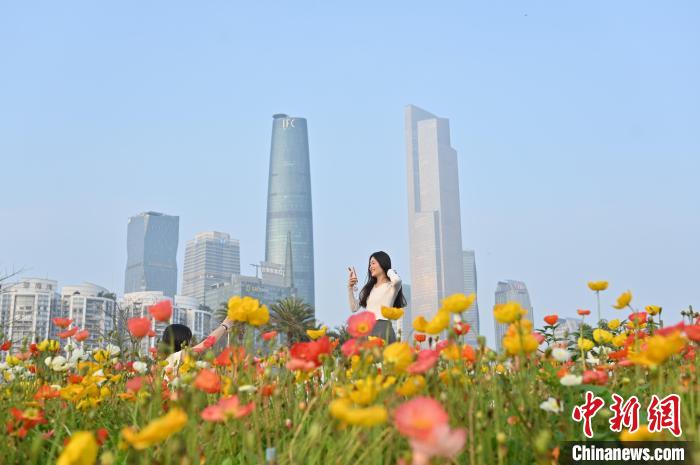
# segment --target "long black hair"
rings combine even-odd
[[[389,255],[383,251],[378,251],[371,254],[368,260],[367,277],[367,281],[360,292],[359,297],[359,302],[361,307],[366,308],[368,298],[373,288],[377,284],[377,279],[371,275],[369,268],[369,263],[373,257],[385,273],[391,268],[391,260]],[[399,290],[393,303],[393,307],[401,308],[406,307],[407,303],[404,296],[401,287]]]
[[[185,345],[189,345],[191,343],[192,333],[189,327],[181,324],[171,324],[164,329],[161,340],[162,349],[169,353],[179,352]]]

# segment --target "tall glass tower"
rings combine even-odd
[[[475,258],[475,254],[474,250],[463,250],[464,287],[464,292],[467,296],[472,293],[477,293],[477,277]],[[469,310],[465,313],[465,321],[472,327],[466,337],[466,341],[474,346],[477,342],[477,338],[480,333],[479,322],[478,295],[477,299]]]
[[[273,118],[268,187],[265,262],[286,266],[288,261],[292,261],[292,279],[298,296],[310,305],[314,306],[314,264],[312,208],[308,136],[306,119],[276,113]],[[291,255],[287,249],[288,239],[291,243]]]
[[[452,294],[464,291],[464,284],[457,152],[451,147],[449,122],[413,105],[408,105],[405,110],[405,132],[407,154],[409,242],[412,301],[412,317],[424,316],[428,320],[435,315],[442,299]]]
[[[495,304],[498,305],[513,301],[520,303],[522,308],[528,312],[524,318],[534,322],[533,308],[532,307],[528,290],[524,282],[513,280],[499,281],[495,293]],[[496,342],[498,351],[502,351],[502,341],[507,331],[509,325],[500,323],[494,320]]]
[[[179,235],[179,217],[155,212],[146,212],[129,218],[127,237],[127,263],[125,275],[125,293],[145,291],[162,291],[164,295],[174,297],[177,289],[177,267],[176,258]]]

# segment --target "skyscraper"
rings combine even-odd
[[[240,245],[238,240],[231,239],[229,234],[212,231],[197,234],[194,239],[187,241],[183,270],[182,295],[196,298],[203,305],[205,291],[213,285],[224,282],[228,282],[233,274],[240,274]]]
[[[449,121],[445,118],[440,118],[413,105],[408,105],[405,110],[405,137],[407,153],[409,241],[412,295],[412,318],[423,316],[427,319],[432,318],[439,306],[442,299],[454,293],[463,292],[464,288],[457,152],[450,145]]]
[[[125,275],[125,293],[148,291],[161,291],[167,296],[173,297],[177,290],[177,268],[176,257],[178,245],[179,229],[179,217],[155,212],[146,212],[129,218],[127,237],[127,263]]]
[[[57,282],[53,280],[33,278],[26,278],[19,282],[3,286],[0,295],[0,330],[6,339],[11,340],[14,346],[20,347],[24,339],[29,343],[39,342],[49,337],[51,329],[50,319],[59,315],[59,296],[57,292]]]
[[[527,311],[527,314],[522,317],[534,322],[533,311],[528,291],[524,282],[512,280],[498,282],[495,294],[495,304],[498,305],[513,301],[520,303],[521,307]],[[500,323],[494,320],[496,341],[498,350],[502,350],[502,340],[507,331],[508,325]]]
[[[266,237],[265,262],[286,266],[288,261],[292,261],[292,280],[298,296],[310,305],[314,306],[314,265],[312,212],[309,149],[306,118],[289,117],[285,114],[274,114],[273,120],[268,187]],[[287,242],[291,241],[291,254],[288,253]]]
[[[477,292],[477,275],[475,261],[475,254],[474,250],[463,250],[464,292],[467,295]],[[464,321],[471,325],[471,329],[466,337],[466,341],[475,346],[477,342],[477,337],[480,333],[479,322],[478,298],[469,310],[465,314]]]

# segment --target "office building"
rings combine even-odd
[[[412,317],[424,316],[428,321],[435,315],[442,299],[450,295],[463,292],[464,287],[458,169],[457,152],[451,147],[449,121],[410,104],[405,110],[405,139],[407,152],[408,208],[409,234],[410,274],[412,298]]]
[[[155,212],[146,212],[129,218],[127,233],[127,263],[125,275],[125,293],[152,291],[159,291],[172,298],[177,292],[177,267],[176,258],[179,234],[179,217]]]
[[[288,243],[291,243],[291,251],[293,275],[291,278],[300,298],[313,307],[315,302],[314,293],[314,263],[313,230],[309,150],[307,127],[306,119],[277,113],[273,118],[268,187],[265,256],[265,262],[285,266],[289,258]]]

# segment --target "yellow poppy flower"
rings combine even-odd
[[[532,323],[528,320],[520,320],[510,325],[506,334],[503,339],[503,346],[508,354],[515,355],[522,353],[528,354],[535,351],[539,345],[538,341],[532,334]]]
[[[260,326],[265,324],[269,321],[270,317],[269,312],[266,306],[262,305],[256,309],[252,310],[248,315],[247,321],[250,325],[255,326]]]
[[[405,382],[396,388],[396,392],[401,395],[405,397],[411,397],[423,391],[426,385],[425,378],[421,375],[414,375],[407,378]]]
[[[349,399],[337,399],[330,402],[329,409],[331,415],[342,422],[353,425],[369,427],[385,423],[388,417],[388,413],[385,407],[377,405],[363,408],[354,407]]]
[[[476,299],[476,294],[472,293],[468,295],[461,293],[457,293],[449,296],[442,300],[442,308],[443,308],[452,313],[460,313],[466,310],[473,305]]]
[[[313,340],[315,340],[325,335],[327,331],[327,326],[323,325],[320,329],[314,330],[315,329],[310,329],[306,330],[306,334]]]
[[[409,344],[402,342],[395,342],[386,347],[383,352],[383,359],[384,363],[397,372],[402,373],[413,360],[413,353]]]
[[[425,332],[429,334],[436,335],[443,331],[449,326],[450,320],[450,312],[444,309],[440,309],[432,320],[429,321],[425,327]]]
[[[172,408],[167,414],[152,421],[138,433],[133,428],[129,427],[124,428],[121,433],[124,440],[135,449],[140,450],[145,449],[155,444],[162,442],[172,435],[182,430],[187,423],[188,417],[186,413],[180,408]]]
[[[612,338],[612,342],[614,346],[618,347],[622,347],[625,343],[626,342],[628,337],[626,333],[622,333],[617,335]]]
[[[608,282],[606,281],[589,281],[588,284],[589,289],[593,290],[594,291],[603,291],[607,289],[608,287]]]
[[[645,307],[645,309],[648,314],[653,316],[658,314],[662,311],[662,307],[654,305],[649,305]]]
[[[421,333],[426,332],[426,328],[428,324],[427,320],[421,315],[414,319],[413,323],[412,324],[414,330]]]
[[[626,307],[630,304],[632,297],[632,293],[628,290],[620,295],[617,300],[617,302],[613,307],[617,309],[622,309]]]
[[[621,323],[619,319],[613,319],[609,321],[608,321],[607,325],[610,330],[614,330],[618,328],[619,327]]]
[[[665,362],[668,358],[682,350],[686,343],[680,332],[675,332],[667,336],[655,335],[644,339],[642,348],[637,352],[629,350],[628,359],[637,364],[648,366],[653,368]]]
[[[595,345],[594,342],[589,339],[585,338],[579,338],[578,341],[578,348],[587,351],[591,350]]]
[[[396,320],[402,316],[403,316],[404,312],[403,308],[398,308],[382,306],[381,311],[382,315],[386,318],[390,320]]]
[[[494,306],[493,312],[496,320],[500,323],[508,324],[512,323],[527,313],[521,306],[519,302],[511,301],[504,304],[498,304]]]
[[[72,434],[68,442],[61,453],[55,465],[94,465],[97,458],[99,447],[93,433],[85,431],[79,431]]]
[[[593,339],[599,344],[603,344],[607,343],[611,341],[613,337],[612,333],[609,332],[605,330],[598,328],[594,330],[593,331]]]

